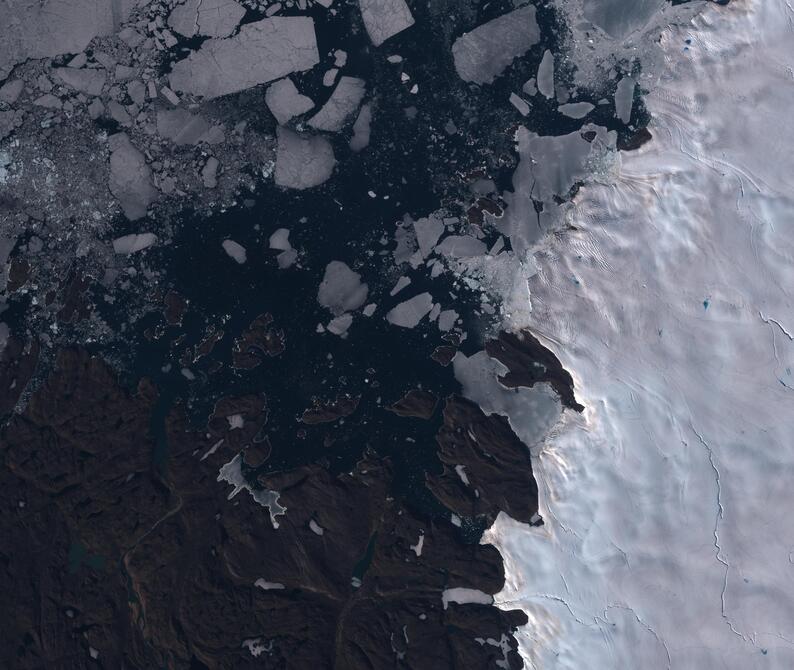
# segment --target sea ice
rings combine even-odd
[[[221,38],[231,35],[245,14],[245,8],[234,0],[186,0],[181,4],[177,5],[171,13],[168,19],[168,24],[173,30],[186,37],[192,37],[198,34],[211,37]]]
[[[326,267],[323,279],[318,289],[318,302],[334,314],[339,315],[359,308],[366,301],[368,293],[368,285],[361,281],[361,275],[351,269],[347,264],[340,261],[331,261]]]
[[[283,125],[295,117],[303,114],[313,108],[314,104],[311,98],[300,93],[291,79],[285,78],[272,83],[268,88],[265,95],[265,100],[269,109],[279,124]]]
[[[243,264],[247,261],[247,256],[245,248],[234,240],[227,239],[222,242],[222,246],[227,255],[239,264]]]
[[[540,63],[537,75],[537,87],[540,93],[549,99],[555,97],[554,76],[554,71],[555,67],[553,54],[550,50],[546,50]]]
[[[359,0],[359,5],[365,28],[374,46],[379,46],[389,38],[408,28],[414,24],[414,20],[410,10],[404,0]]]
[[[451,47],[456,71],[463,80],[480,84],[490,83],[506,69],[516,57],[521,56],[540,40],[540,32],[536,18],[535,6],[527,5],[490,21],[459,37]]]
[[[275,80],[294,72],[305,71],[315,66],[319,61],[313,21],[310,17],[293,16],[267,18],[257,22],[243,25],[238,33],[232,37],[210,39],[204,42],[197,51],[174,65],[169,80],[173,89],[205,98],[213,98],[237,92],[253,86]]]
[[[596,107],[592,104],[587,102],[580,102],[576,103],[569,103],[558,106],[558,112],[575,119],[579,119],[583,118],[592,111]]]
[[[116,238],[113,242],[113,249],[116,254],[126,255],[140,251],[154,245],[157,240],[157,236],[153,233],[141,233],[137,234],[131,234]]]
[[[410,329],[416,327],[419,323],[431,310],[433,306],[432,296],[428,293],[424,292],[413,297],[399,304],[387,313],[385,317],[388,322],[394,325]]]
[[[319,111],[308,120],[308,125],[318,130],[333,132],[338,132],[352,115],[356,112],[366,92],[366,86],[364,80],[354,77],[343,76],[339,81],[331,96]]]
[[[443,222],[436,217],[432,217],[421,218],[413,222],[413,225],[420,251],[423,258],[427,258],[432,252],[434,247],[445,230]]]
[[[277,153],[274,179],[277,185],[301,190],[320,185],[329,179],[336,164],[332,146],[325,137],[299,134],[282,126],[277,129]]]
[[[629,77],[624,77],[618,83],[615,94],[615,106],[616,116],[621,119],[624,123],[629,123],[632,109],[634,92],[636,84],[635,80]]]
[[[350,140],[349,144],[350,148],[353,152],[359,152],[368,146],[370,141],[372,114],[372,104],[366,103],[361,108],[356,120],[353,125],[353,135]]]
[[[136,220],[145,216],[149,205],[157,199],[158,193],[152,182],[152,173],[142,153],[132,145],[128,136],[124,133],[118,133],[108,137],[108,145],[110,149],[110,170],[109,189],[119,202],[126,217],[130,220]]]

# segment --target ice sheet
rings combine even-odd
[[[662,31],[667,67],[648,97],[654,141],[623,156],[614,180],[584,187],[569,221],[579,229],[553,239],[538,257],[539,272],[531,281],[534,326],[575,377],[578,398],[588,407],[582,417],[568,414],[543,445],[535,464],[545,525],[534,529],[501,516],[486,538],[496,541],[506,560],[507,583],[497,602],[527,610],[531,622],[518,635],[528,667],[558,670],[649,668],[749,670],[794,668],[794,517],[794,443],[794,378],[794,316],[790,291],[794,279],[794,160],[788,130],[780,118],[794,106],[792,12],[785,0],[757,0],[707,7],[694,26]],[[682,49],[686,37],[694,37],[690,50]]]

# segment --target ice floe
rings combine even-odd
[[[206,40],[199,49],[174,65],[169,80],[173,89],[207,98],[219,97],[280,78],[292,73],[308,70],[319,62],[313,19],[309,17],[294,16],[290,17],[273,17],[243,25],[238,33],[232,37]]]
[[[508,67],[514,59],[526,53],[540,38],[540,31],[537,23],[535,6],[529,5],[508,13],[479,26],[458,38],[451,47],[456,71],[463,80],[480,84],[490,83]]]

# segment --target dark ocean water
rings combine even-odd
[[[368,448],[392,460],[397,474],[395,491],[424,515],[448,515],[424,487],[425,473],[440,471],[434,438],[441,421],[439,410],[430,421],[402,418],[382,409],[412,388],[424,388],[441,398],[459,390],[451,370],[431,361],[430,353],[444,342],[435,324],[424,323],[412,330],[391,326],[382,317],[393,305],[425,290],[461,315],[467,339],[460,348],[468,355],[482,348],[490,317],[479,312],[479,296],[445,274],[431,281],[426,268],[396,270],[392,256],[394,227],[407,214],[416,219],[442,207],[462,220],[472,199],[466,174],[479,170],[495,181],[498,192],[508,188],[517,159],[513,147],[513,131],[520,123],[543,135],[565,135],[591,121],[627,133],[608,106],[601,106],[582,121],[557,114],[555,101],[537,100],[529,117],[523,119],[507,100],[535,72],[546,48],[554,50],[564,29],[547,6],[537,10],[543,40],[490,87],[467,86],[453,71],[450,44],[461,32],[511,9],[510,3],[438,3],[413,3],[416,25],[378,50],[372,50],[354,7],[342,6],[335,17],[320,8],[314,12],[321,55],[342,47],[349,55],[343,74],[364,77],[375,108],[371,147],[357,155],[347,149],[348,132],[333,139],[339,165],[330,182],[310,191],[285,191],[262,179],[255,194],[241,194],[239,206],[210,216],[187,209],[172,222],[172,242],[147,253],[147,264],[158,272],[165,285],[188,299],[190,307],[182,326],[165,328],[163,337],[151,341],[145,334],[163,326],[162,314],[153,311],[129,325],[126,304],[97,302],[97,308],[113,331],[124,332],[124,342],[94,349],[124,363],[128,383],[151,377],[162,395],[151,428],[159,443],[153,459],[163,465],[169,455],[162,421],[175,402],[183,402],[197,426],[203,423],[220,397],[253,393],[266,396],[270,415],[264,430],[274,449],[270,458],[257,472],[274,472],[321,460],[334,471],[348,471]],[[362,275],[379,310],[369,319],[357,313],[346,339],[316,332],[317,323],[327,323],[332,316],[316,302],[317,290],[328,262],[340,259]],[[269,312],[286,336],[286,351],[247,372],[230,367],[233,341],[260,314]],[[356,413],[340,422],[310,427],[296,420],[315,398],[328,400],[345,393],[362,397]],[[180,346],[194,346],[204,338],[209,326],[225,331],[212,354],[189,366],[195,380],[183,377],[174,340],[184,335]],[[301,251],[301,267],[279,270],[267,240],[274,230],[288,227],[292,246]],[[259,94],[241,94],[239,104],[248,108],[250,123],[268,133],[275,129]],[[322,71],[298,77],[299,87],[319,102],[332,91],[321,86]],[[240,266],[225,254],[220,244],[228,237],[247,248],[247,262]],[[387,294],[403,271],[412,284],[392,299]],[[580,92],[576,99],[596,102],[611,91]],[[140,225],[120,224],[117,234],[140,231]],[[385,61],[388,54],[399,53],[405,60],[399,66]],[[643,105],[635,105],[633,123],[643,122]],[[479,525],[471,521],[468,527],[472,539],[479,537]],[[412,78],[407,86],[399,82],[402,69]],[[570,73],[558,68],[557,81],[565,82]],[[444,130],[450,120],[459,130],[453,135]],[[414,82],[420,87],[417,94],[408,93]],[[413,119],[404,110],[417,108]],[[496,231],[485,229],[492,242]],[[217,361],[225,365],[211,373]]]

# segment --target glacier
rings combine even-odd
[[[522,607],[531,621],[517,633],[527,668],[568,670],[649,668],[745,670],[794,668],[794,376],[794,316],[791,293],[794,282],[794,157],[787,118],[794,105],[794,10],[786,0],[736,0],[727,6],[709,4],[683,24],[669,24],[659,30],[662,59],[643,81],[653,140],[637,151],[619,154],[610,169],[585,183],[566,219],[574,227],[540,242],[533,254],[537,272],[527,279],[532,301],[530,325],[575,377],[577,397],[587,408],[582,416],[567,411],[533,453],[544,525],[534,528],[501,515],[482,540],[497,545],[505,560],[507,582],[495,602],[506,609]]]

